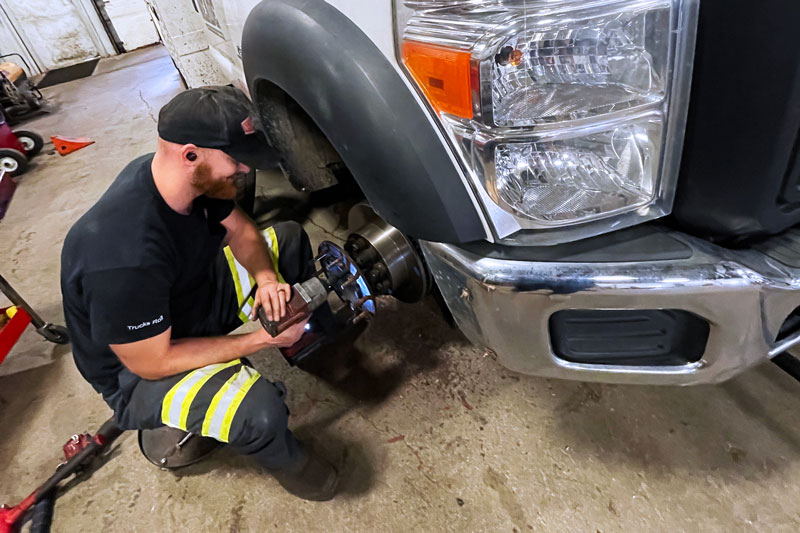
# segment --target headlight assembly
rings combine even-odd
[[[685,122],[697,10],[696,0],[406,0],[396,0],[398,57],[411,79],[426,99],[456,149],[494,226],[495,238],[513,244],[551,243],[582,238],[668,214],[671,210]]]

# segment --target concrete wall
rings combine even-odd
[[[206,35],[205,22],[198,12],[193,9],[191,0],[146,0],[155,14],[154,18],[163,42],[189,87],[226,84],[231,81],[215,60],[210,53],[208,36]]]

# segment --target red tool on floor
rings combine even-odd
[[[42,533],[49,532],[53,514],[53,508],[59,483],[74,474],[78,474],[86,469],[123,431],[116,424],[113,417],[104,423],[94,436],[87,434],[75,435],[62,447],[66,458],[57,468],[55,473],[43,484],[20,503],[14,507],[0,506],[0,533],[14,533],[18,530],[33,507],[31,533]]]

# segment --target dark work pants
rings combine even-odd
[[[119,380],[128,402],[115,413],[118,422],[123,429],[151,429],[166,425],[217,439],[228,444],[240,453],[252,456],[268,469],[294,469],[300,467],[306,455],[288,427],[288,409],[284,401],[286,392],[282,383],[272,383],[238,359],[226,364],[211,365],[156,381],[144,380],[126,370],[121,373]],[[313,256],[308,236],[299,224],[292,222],[280,222],[264,232],[279,274],[286,283],[293,284],[310,278],[314,272]],[[228,253],[221,253],[213,275],[228,276],[232,282],[219,284],[226,288],[214,297],[218,313],[187,336],[198,337],[226,334],[244,323],[238,309],[249,291],[250,284],[240,265],[232,263],[232,256]]]

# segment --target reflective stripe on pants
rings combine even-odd
[[[238,372],[227,381],[215,394],[206,412],[202,427],[201,434],[228,443],[230,430],[233,419],[244,398],[250,389],[260,377],[259,373],[253,369],[243,365]]]
[[[228,443],[232,422],[247,393],[261,376],[257,371],[243,364],[238,359],[228,363],[210,365],[190,372],[171,388],[162,401],[161,420],[164,425],[190,431],[187,424],[189,412],[201,389],[211,378],[226,369],[238,365],[237,371],[215,391],[203,391],[204,398],[198,401],[198,408],[207,405],[202,423],[201,434]],[[208,402],[209,395],[213,392],[213,398]]]
[[[190,407],[201,387],[217,373],[232,366],[241,364],[241,360],[237,359],[227,363],[210,365],[190,372],[171,388],[162,401],[162,410],[161,419],[163,424],[185,430],[187,429],[187,420]]]

